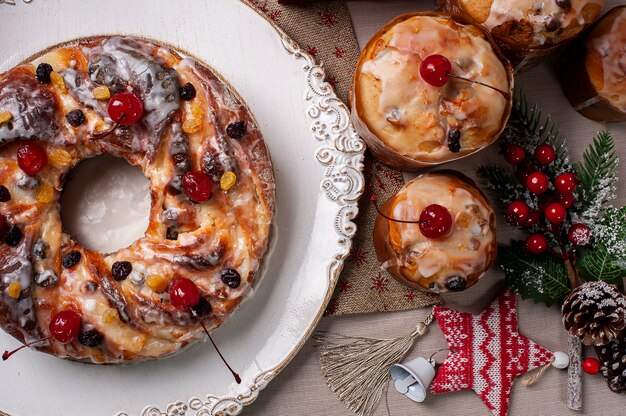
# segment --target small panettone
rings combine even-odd
[[[571,335],[580,338],[585,345],[592,345],[599,346],[607,344],[618,337],[626,325],[626,297],[615,286],[604,282],[598,281],[585,283],[574,290],[566,299],[562,307],[563,321],[565,327]]]

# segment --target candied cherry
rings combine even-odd
[[[548,248],[548,244],[546,239],[543,234],[536,233],[530,235],[525,242],[525,246],[526,250],[534,254],[539,254],[543,252]]]
[[[46,166],[48,162],[48,157],[44,148],[40,145],[33,142],[22,144],[17,152],[17,162],[20,169],[30,176],[35,175],[43,170]]]
[[[136,94],[129,92],[121,92],[123,93],[118,93],[112,96],[109,102],[107,110],[110,117],[115,123],[128,126],[137,123],[141,118],[143,114],[143,103],[140,97]]]
[[[589,227],[582,223],[579,223],[572,225],[568,232],[568,239],[575,245],[579,246],[583,246],[589,243],[591,235]]]
[[[511,223],[518,223],[520,224],[525,222],[529,215],[531,211],[530,207],[523,201],[517,200],[510,203],[507,208],[507,213]]]
[[[549,186],[549,182],[548,178],[544,173],[535,171],[529,174],[526,180],[526,186],[529,190],[531,192],[538,195],[541,194],[547,190]]]
[[[555,178],[554,184],[556,191],[560,194],[572,193],[576,189],[577,183],[577,179],[575,173],[562,173]]]
[[[200,297],[199,289],[195,283],[189,279],[185,278],[176,278],[172,283],[169,291],[170,301],[172,305],[178,309],[187,309],[198,304]]]
[[[452,68],[451,62],[444,56],[437,54],[433,54],[425,58],[420,65],[420,75],[425,82],[436,87],[440,87],[446,84],[449,78],[448,75],[451,72]]]
[[[191,200],[197,203],[202,203],[206,201],[211,197],[212,191],[212,183],[209,177],[202,171],[188,171],[183,175],[182,182],[183,188]]]
[[[523,147],[519,145],[515,144],[509,144],[506,149],[505,154],[505,158],[507,162],[513,165],[518,165],[522,163],[526,158],[526,153]]]
[[[422,211],[419,218],[419,224],[420,232],[426,237],[430,239],[437,239],[445,236],[450,232],[452,225],[452,218],[448,209],[438,204],[431,204]]]
[[[556,158],[556,153],[554,148],[550,145],[544,143],[540,145],[535,149],[534,153],[534,157],[536,161],[539,165],[548,165],[552,163]]]
[[[561,204],[557,202],[558,203],[552,203],[546,207],[544,214],[546,218],[550,223],[555,224],[560,224],[564,222],[567,212],[565,208]]]

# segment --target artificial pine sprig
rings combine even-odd
[[[501,246],[498,263],[505,273],[505,282],[524,298],[530,298],[548,305],[561,302],[570,291],[581,283],[581,276],[587,280],[603,280],[616,283],[626,272],[626,243],[620,243],[626,239],[626,209],[618,210],[608,207],[609,200],[614,199],[617,161],[613,139],[608,132],[600,133],[585,152],[582,162],[572,166],[565,143],[550,117],[543,117],[538,106],[529,106],[525,96],[517,91],[511,116],[501,139],[504,156],[514,170],[492,165],[479,167],[478,175],[484,185],[506,211],[505,220],[530,234],[525,241],[512,241],[510,246]]]

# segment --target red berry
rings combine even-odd
[[[64,344],[69,343],[77,337],[81,328],[81,316],[76,312],[69,310],[63,310],[65,311],[58,312],[52,319],[49,326],[50,333],[56,340]]]
[[[20,169],[29,175],[35,175],[44,169],[48,162],[47,154],[44,148],[38,144],[33,142],[22,144],[17,152],[17,162]]]
[[[572,193],[576,188],[577,182],[576,175],[572,173],[564,173],[557,176],[554,182],[554,185],[557,192],[561,194]]]
[[[531,235],[527,238],[525,242],[525,246],[526,250],[534,254],[539,254],[543,252],[548,248],[548,244],[546,239],[544,235],[537,233]]]
[[[509,144],[505,152],[505,158],[508,163],[515,165],[518,165],[525,161],[526,153],[523,147],[519,145],[515,144]]]
[[[433,86],[438,87],[445,85],[448,81],[448,73],[452,71],[452,66],[449,60],[445,57],[438,54],[427,56],[421,63],[419,71],[422,78],[425,82]]]
[[[591,235],[589,227],[583,224],[579,223],[572,225],[568,232],[568,237],[570,241],[574,244],[578,246],[583,246],[589,243]]]
[[[190,308],[198,304],[200,300],[200,294],[197,285],[192,281],[186,278],[176,278],[172,283],[169,291],[170,301],[173,306],[178,309],[185,309]]]
[[[598,374],[601,366],[601,364],[597,359],[590,357],[588,357],[582,361],[582,369],[587,373],[591,375],[595,375]]]
[[[547,220],[553,224],[560,224],[564,222],[567,213],[565,208],[559,203],[552,203],[546,207],[544,214]]]
[[[538,224],[541,218],[541,214],[539,211],[535,210],[531,210],[531,211],[526,219],[521,225],[524,227],[530,227],[534,225]]]
[[[545,174],[541,172],[536,171],[529,174],[526,181],[526,187],[533,193],[538,195],[541,194],[547,190],[549,186],[549,182],[548,178]]]
[[[541,144],[535,149],[534,154],[535,159],[539,165],[548,165],[554,161],[556,157],[555,149],[550,145],[546,144]]]
[[[559,202],[565,209],[569,208],[573,205],[574,201],[574,194],[572,193],[565,193],[563,194],[559,194],[557,198],[557,202]]]
[[[191,200],[198,203],[202,203],[206,201],[211,197],[212,189],[212,183],[209,177],[203,171],[188,171],[183,175],[182,184],[184,189]]]
[[[429,239],[435,239],[440,238],[446,235],[450,232],[452,225],[452,218],[450,213],[447,208],[437,204],[431,204],[422,211],[419,218],[419,227],[422,234]]]
[[[527,218],[530,213],[531,209],[525,202],[520,200],[517,200],[510,203],[507,208],[507,213],[511,215],[512,218],[515,218],[515,223],[523,223]]]
[[[525,186],[529,175],[530,175],[531,172],[527,169],[523,168],[517,171],[516,176],[518,181]]]
[[[121,92],[123,93],[118,93],[112,96],[109,102],[107,110],[110,118],[116,123],[124,125],[131,125],[136,123],[141,119],[143,112],[143,102],[139,96],[130,92]]]

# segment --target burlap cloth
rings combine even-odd
[[[382,202],[398,191],[404,182],[401,173],[387,168],[368,155],[365,162],[366,190],[360,204],[360,214],[356,221],[358,228],[353,244],[352,252],[345,265],[333,297],[328,306],[326,315],[331,316],[380,311],[397,311],[424,307],[440,302],[439,296],[411,289],[398,283],[386,272],[381,270],[373,246],[372,235],[376,211],[369,201],[369,196],[374,192]],[[249,2],[273,20],[294,40],[323,64],[327,75],[327,81],[333,85],[340,99],[346,101],[355,66],[359,55],[359,49],[348,10],[344,1],[328,1],[299,5],[281,5],[275,0],[249,0]]]

